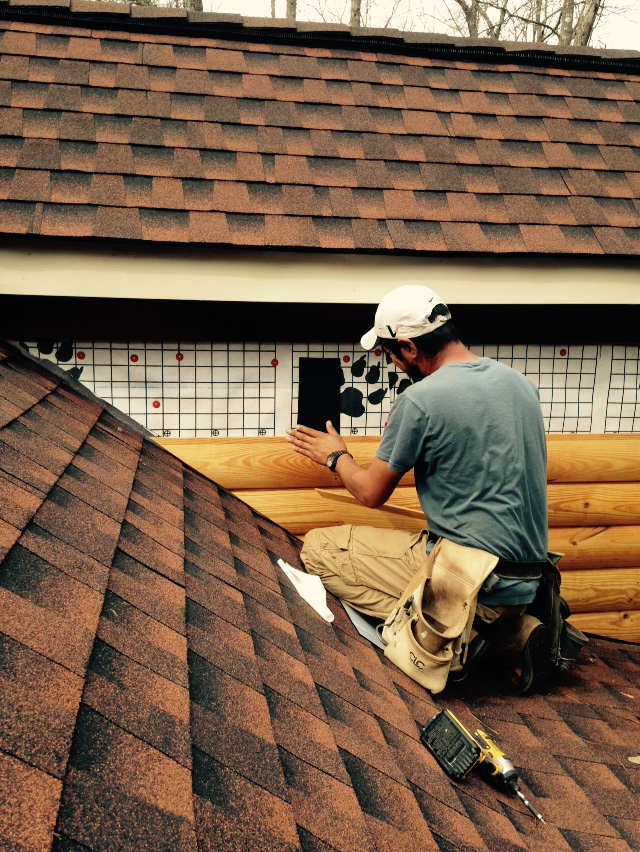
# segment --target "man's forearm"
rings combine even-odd
[[[389,499],[399,480],[400,475],[389,474],[387,465],[376,458],[368,469],[363,468],[349,455],[343,455],[337,461],[336,470],[345,487],[360,503],[369,508],[377,508],[383,505]]]

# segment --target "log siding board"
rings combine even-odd
[[[548,495],[549,525],[553,527],[576,526],[604,526],[640,524],[640,483],[633,482],[627,483],[616,482],[608,483],[576,483],[548,484]]]
[[[549,544],[550,550],[564,554],[561,564],[563,570],[636,568],[640,566],[640,526],[618,526],[614,527],[598,527],[552,528],[549,532]]]
[[[599,483],[595,484],[553,484],[548,486],[549,527],[598,526],[616,526],[640,524],[640,483],[616,483],[608,484]],[[313,516],[313,505],[318,510],[317,521],[312,525],[323,526],[322,519],[329,516],[322,500],[331,499],[342,504],[342,509],[349,514],[352,504],[360,505],[344,488],[318,488],[314,489],[295,489],[306,511]],[[414,486],[399,486],[382,511],[403,510],[406,514],[415,516],[417,529],[426,523]],[[255,501],[269,505],[278,510],[278,495],[284,493],[282,489],[266,490],[260,489],[236,490],[236,494],[247,495],[245,499],[253,505]],[[334,523],[349,522],[337,511]]]
[[[271,489],[328,487],[340,485],[339,477],[323,467],[313,464],[303,457],[294,453],[284,438],[189,438],[185,439],[157,438],[157,443],[197,470],[229,490],[266,488]],[[358,463],[367,466],[372,463],[380,438],[361,437],[346,440],[347,446]],[[414,484],[412,472],[402,479],[403,484]]]
[[[617,611],[640,611],[640,568],[579,571],[564,571],[560,562],[562,577],[562,594],[569,604],[573,614]]]
[[[547,467],[547,478],[549,483],[558,482],[566,483],[573,482],[640,482],[640,437],[636,434],[596,434],[592,435],[547,435],[548,462]]]
[[[348,523],[361,523],[363,507],[344,489],[304,489],[235,489],[235,493],[257,510],[273,519],[283,518],[282,525],[296,533],[306,532],[314,527]],[[549,523],[551,530],[564,528],[587,527],[592,530],[597,528],[640,524],[640,485],[632,484],[626,487],[612,484],[610,495],[603,484],[572,494],[573,486],[549,486]],[[399,528],[418,531],[427,525],[414,488],[397,488],[389,502],[380,510],[366,510],[368,522],[373,525],[390,526],[390,519],[383,518],[385,514],[393,513],[395,517],[394,525]],[[585,501],[591,504],[589,511],[572,510],[572,506],[579,506]],[[402,519],[396,509],[407,513]],[[627,487],[630,494],[622,494]],[[596,489],[603,494],[595,494]]]
[[[588,613],[572,615],[570,620],[576,627],[584,632],[615,639],[626,642],[640,643],[640,612],[616,611],[614,612]]]
[[[315,527],[333,526],[347,523],[402,529],[413,532],[417,532],[425,528],[425,521],[390,513],[383,510],[369,509],[357,503],[346,503],[324,499],[313,489],[265,490],[243,490],[233,491],[237,496],[259,512],[297,535],[304,534]]]
[[[301,488],[330,487],[339,481],[337,477],[292,452],[284,438],[157,438],[156,442],[222,486],[233,490],[243,488]],[[548,464],[547,477],[549,483],[573,483],[640,482],[640,436],[628,435],[547,435]],[[377,436],[345,438],[349,450],[360,464],[369,465],[381,440]],[[402,480],[403,485],[413,485],[413,475],[410,471]]]

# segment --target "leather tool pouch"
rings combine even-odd
[[[569,606],[560,594],[561,576],[557,566],[563,554],[550,552],[546,563],[543,568],[540,582],[535,600],[527,607],[527,612],[546,624],[550,632],[552,661],[553,670],[559,673],[566,671],[574,664],[581,649],[588,642],[588,638],[579,630],[567,621],[571,613]]]
[[[381,637],[387,644],[384,653],[396,666],[431,692],[437,693],[444,689],[454,656],[460,653],[463,637],[473,621],[478,592],[498,561],[497,557],[478,549],[462,546],[441,538],[432,550],[425,568],[417,572],[400,599],[397,606],[382,626]]]

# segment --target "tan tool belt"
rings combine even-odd
[[[481,550],[456,544],[441,538],[433,549],[424,568],[417,572],[400,599],[397,606],[382,626],[381,637],[387,644],[384,653],[396,666],[434,694],[444,689],[454,655],[459,654],[473,622],[478,592],[498,562],[498,557]]]

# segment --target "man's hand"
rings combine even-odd
[[[286,440],[290,443],[294,451],[321,465],[326,465],[327,458],[333,452],[340,450],[346,450],[346,444],[330,421],[327,421],[327,433],[319,431],[300,425],[293,429],[287,430]]]
[[[336,472],[349,492],[362,504],[370,508],[378,508],[388,500],[401,478],[403,474],[392,470],[386,462],[376,457],[367,469],[361,468],[350,455],[339,457]],[[327,457],[333,452],[347,449],[345,443],[329,420],[326,433],[299,425],[294,429],[287,430],[286,438],[294,451],[301,454],[320,465],[326,465]]]

